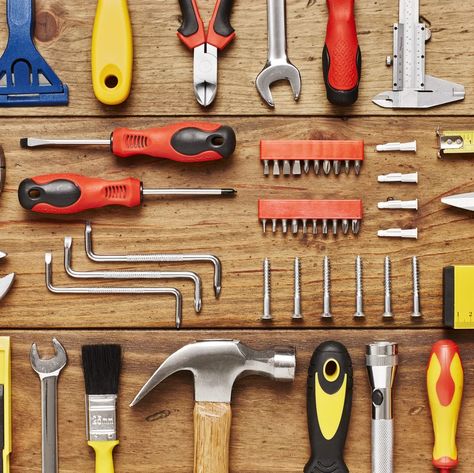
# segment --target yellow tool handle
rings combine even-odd
[[[427,371],[427,387],[435,440],[433,452],[433,465],[444,473],[456,467],[458,463],[458,454],[456,444],[456,434],[463,389],[463,369],[457,345],[452,340],[441,340],[433,346]]]
[[[114,447],[119,444],[119,440],[113,441],[88,441],[88,445],[94,449],[96,457],[95,466],[95,473],[114,473],[113,452]]]
[[[116,105],[125,101],[130,93],[132,77],[133,49],[132,29],[126,0],[98,0],[92,36],[92,46],[91,55],[93,88],[96,98],[101,102],[107,105]]]

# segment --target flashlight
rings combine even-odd
[[[366,365],[372,392],[371,396],[372,402],[372,473],[393,473],[393,451],[394,439],[392,385],[394,381],[398,363],[398,344],[390,342],[377,342],[366,345]]]

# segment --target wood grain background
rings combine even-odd
[[[441,273],[444,265],[473,262],[471,214],[444,207],[439,198],[453,193],[474,191],[471,160],[437,160],[436,128],[473,129],[474,80],[472,2],[422,2],[421,14],[432,23],[433,37],[427,48],[427,73],[465,85],[466,101],[424,112],[384,110],[370,103],[373,96],[391,86],[391,71],[383,64],[392,47],[391,26],[399,16],[396,0],[356,1],[358,30],[363,57],[363,77],[359,102],[349,109],[336,109],[326,101],[320,61],[327,17],[325,1],[287,0],[289,56],[302,72],[303,90],[299,103],[293,103],[287,83],[274,86],[276,111],[265,108],[253,84],[266,59],[266,2],[235,1],[232,21],[238,36],[219,60],[219,90],[215,104],[205,112],[195,103],[192,87],[192,54],[175,38],[180,19],[178,1],[130,0],[135,46],[134,82],[130,99],[120,107],[104,107],[94,99],[90,78],[90,40],[96,2],[36,0],[36,40],[38,48],[70,90],[70,107],[0,109],[0,134],[7,160],[7,182],[0,200],[0,249],[10,254],[2,264],[2,273],[17,272],[14,290],[2,301],[0,328],[13,337],[13,384],[14,436],[13,473],[35,473],[41,470],[39,381],[27,362],[30,343],[37,340],[44,351],[55,334],[67,348],[70,361],[59,383],[60,471],[68,473],[93,470],[93,457],[85,444],[82,382],[79,353],[81,343],[109,341],[123,343],[125,352],[119,415],[121,444],[116,455],[117,472],[140,473],[157,469],[170,473],[192,470],[192,381],[182,374],[164,384],[134,411],[126,404],[165,356],[193,339],[235,337],[257,348],[291,342],[298,348],[298,375],[295,384],[286,387],[258,377],[242,380],[235,388],[230,471],[299,473],[308,457],[305,405],[305,374],[311,353],[320,342],[332,338],[347,344],[356,368],[353,413],[346,460],[352,473],[366,473],[370,468],[370,403],[363,358],[364,344],[374,339],[389,339],[400,343],[401,361],[396,390],[396,472],[431,472],[432,434],[424,384],[424,372],[431,344],[443,336],[455,337],[460,345],[466,372],[465,397],[459,431],[460,473],[473,472],[474,458],[469,457],[474,412],[472,399],[473,343],[469,333],[444,333],[440,309],[442,301]],[[21,150],[17,141],[25,136],[106,138],[116,126],[147,127],[195,118],[229,124],[237,131],[238,148],[227,162],[190,166],[144,158],[120,160],[101,147]],[[147,199],[141,209],[106,209],[64,218],[51,218],[27,213],[19,206],[16,193],[20,180],[35,175],[65,171],[113,179],[128,176],[140,177],[147,187],[235,187],[239,193],[235,199]],[[192,288],[190,282],[166,283],[181,288],[184,298],[184,330],[175,332],[172,297],[82,296],[48,294],[44,284],[44,252],[54,252],[54,280],[57,285],[101,284],[100,280],[76,282],[65,276],[62,264],[63,237],[73,236],[75,269],[193,269],[203,277],[203,312],[197,317],[192,308]],[[365,139],[367,157],[360,176],[277,178],[264,178],[259,158],[259,140],[264,139]],[[363,198],[365,215],[359,237],[262,235],[257,218],[257,199],[264,198]],[[95,249],[98,253],[191,252],[217,254],[223,261],[223,286],[220,300],[214,300],[211,265],[99,265],[85,259],[83,236],[85,218],[93,221]],[[272,325],[261,325],[262,259],[268,255],[273,267]],[[354,323],[354,259],[358,253],[364,258],[365,321]],[[420,256],[423,320],[411,322],[411,255]],[[322,256],[331,256],[333,322],[322,323]],[[303,323],[291,324],[294,256],[302,258]],[[383,256],[392,257],[394,321],[383,322]],[[389,197],[420,200],[419,212],[378,211],[376,203]],[[389,227],[419,228],[418,241],[378,240],[376,230]],[[378,173],[419,171],[419,185],[376,184]],[[374,153],[378,142],[418,140],[418,154]],[[7,40],[4,14],[0,14],[0,50]],[[203,16],[209,19],[213,1],[199,0]],[[5,0],[0,0],[0,13],[5,11]]]

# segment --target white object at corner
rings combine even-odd
[[[393,142],[384,144],[376,145],[376,151],[379,152],[391,151],[412,152],[417,152],[417,143],[415,139],[414,141],[402,143],[398,142]]]
[[[394,229],[379,230],[377,233],[378,237],[401,238],[418,239],[418,228],[408,229],[392,228]]]
[[[378,175],[378,182],[389,182],[412,183],[418,183],[418,172],[406,174],[400,173],[392,173],[384,175]]]
[[[388,199],[387,201],[379,202],[377,207],[380,209],[401,209],[418,210],[418,199],[405,201],[392,199]]]

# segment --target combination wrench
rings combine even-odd
[[[268,30],[268,55],[266,64],[256,79],[256,87],[261,96],[269,106],[274,107],[274,103],[270,87],[274,82],[285,79],[289,81],[295,101],[299,99],[301,88],[301,78],[299,70],[289,61],[287,54],[286,31],[286,0],[267,0]]]
[[[39,376],[41,384],[42,424],[42,473],[58,473],[57,424],[57,384],[59,375],[61,371],[67,363],[67,355],[65,350],[56,338],[52,338],[52,342],[55,350],[55,355],[49,359],[44,359],[40,358],[36,343],[32,343],[30,354],[30,362],[33,369]]]

